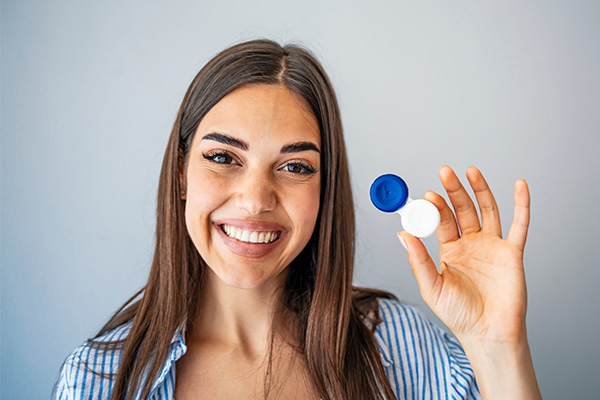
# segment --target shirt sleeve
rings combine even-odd
[[[87,342],[75,350],[65,361],[62,367],[54,393],[54,400],[76,400],[80,399],[91,400],[106,400],[110,398],[113,381],[112,377],[116,374],[121,357],[121,349],[107,349],[100,346],[95,346]],[[119,340],[125,337],[131,327],[126,325],[115,330],[96,340],[98,342]]]
[[[379,299],[379,311],[382,322],[376,327],[375,338],[380,348],[383,364],[392,387],[399,399],[481,399],[472,368],[459,342],[452,336],[431,322],[415,308],[395,300]]]
[[[74,375],[76,375],[80,362],[76,361],[80,358],[82,348],[78,348],[66,359],[61,368],[59,379],[54,392],[54,398],[57,400],[73,400],[76,398],[74,394],[75,386],[75,382]]]

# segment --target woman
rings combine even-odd
[[[382,292],[352,287],[354,247],[354,213],[341,123],[335,94],[321,66],[306,50],[293,46],[282,47],[270,41],[251,41],[226,49],[207,64],[194,79],[183,100],[165,153],[159,185],[155,254],[147,286],[121,308],[98,334],[66,359],[56,391],[58,399],[230,399],[253,398],[317,399],[480,398],[479,389],[485,398],[540,398],[525,333],[526,292],[521,258],[529,219],[529,195],[524,180],[515,185],[516,216],[508,238],[502,241],[498,211],[493,196],[479,171],[472,167],[466,172],[482,212],[482,227],[471,199],[450,167],[442,167],[439,174],[456,211],[456,218],[441,196],[429,191],[425,197],[439,208],[442,222],[437,232],[440,244],[441,275],[420,241],[404,232],[399,235],[425,300],[455,334],[466,349],[411,308]]]

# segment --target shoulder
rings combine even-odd
[[[447,342],[452,343],[452,337],[430,321],[415,307],[394,299],[378,299],[380,323],[376,327],[375,335],[378,343],[382,349],[384,360],[390,363],[396,363],[405,359],[399,359],[402,354],[409,355],[414,358],[413,363],[422,361],[427,352]]]
[[[394,299],[382,299],[378,299],[380,324],[378,325],[377,329],[390,336],[398,336],[409,337],[418,340],[422,340],[425,333],[429,334],[431,338],[440,337],[448,338],[451,336],[428,320],[426,316],[414,306],[402,302]]]
[[[378,299],[380,322],[375,329],[375,338],[381,352],[382,359],[392,386],[396,388],[398,398],[457,398],[461,399],[480,398],[473,371],[459,342],[451,335],[430,321],[415,307],[396,300],[388,299]]]
[[[55,399],[59,400],[86,399],[108,399],[111,393],[113,377],[116,373],[121,359],[122,346],[117,343],[127,338],[131,325],[131,321],[95,339],[87,341],[72,352],[67,358],[63,364],[55,391]]]

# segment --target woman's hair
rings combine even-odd
[[[296,334],[298,350],[304,357],[313,386],[324,399],[372,399],[395,398],[384,371],[372,331],[378,322],[376,298],[391,296],[381,291],[352,288],[355,235],[354,210],[346,154],[338,105],[332,86],[322,67],[313,55],[303,48],[293,45],[281,46],[273,41],[255,40],[230,47],[216,56],[197,74],[186,93],[174,124],[163,161],[158,191],[156,245],[149,279],[144,289],[126,303],[99,332],[96,339],[119,326],[133,321],[128,337],[121,342],[110,344],[122,347],[123,352],[111,399],[133,398],[137,392],[145,399],[167,356],[171,341],[176,331],[194,320],[207,266],[196,249],[187,231],[184,216],[185,202],[180,195],[185,183],[180,181],[180,172],[184,171],[194,133],[206,113],[227,94],[244,85],[281,85],[290,89],[306,101],[317,120],[321,135],[321,206],[313,235],[305,248],[289,267],[281,306],[296,315]],[[93,338],[90,343],[95,346],[104,346]]]

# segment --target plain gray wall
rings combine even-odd
[[[529,295],[528,332],[538,379],[545,399],[597,399],[600,351],[599,236],[600,30],[600,1],[373,1],[250,1],[1,1],[1,397],[5,399],[41,399],[49,396],[62,362],[74,348],[97,331],[118,306],[143,285],[149,269],[153,245],[155,195],[163,152],[183,93],[200,67],[219,51],[239,41],[260,37],[304,43],[320,57],[336,88],[343,117],[357,207],[358,245],[356,278],[360,283],[390,290],[434,316],[423,303],[395,232],[400,229],[399,217],[378,212],[368,200],[369,185],[379,173],[394,172],[406,177],[414,197],[421,197],[427,189],[441,190],[436,170],[447,162],[463,175],[470,163],[481,168],[496,193],[506,233],[512,217],[513,181],[524,176],[531,185],[533,215],[525,262]],[[426,240],[437,257],[436,238]]]

